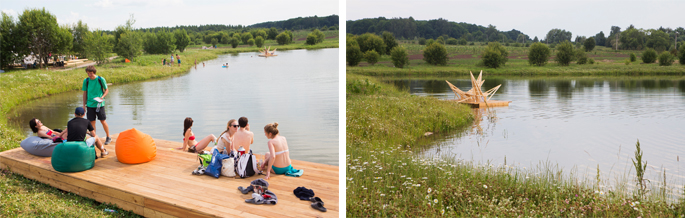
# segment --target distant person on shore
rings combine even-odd
[[[205,67],[205,63],[203,62],[202,61],[203,67]]]
[[[179,68],[181,64],[180,56],[177,54],[176,55],[176,57],[178,64]]]
[[[88,146],[92,146],[95,145],[101,152],[100,157],[104,157],[108,155],[108,151],[104,148],[103,144],[100,139],[95,133],[95,129],[93,125],[88,120],[83,118],[85,111],[83,107],[77,107],[75,110],[75,118],[68,121],[67,128],[63,131],[63,135],[68,133],[66,140],[74,142],[85,141]],[[87,134],[91,136],[90,138],[86,139]]]
[[[226,154],[230,154],[234,152],[238,153],[237,152],[237,149],[232,145],[234,145],[233,141],[235,133],[238,131],[239,125],[237,120],[233,119],[229,120],[231,121],[228,121],[227,127],[225,131],[221,133],[219,139],[218,143],[216,147],[219,152]]]
[[[194,65],[197,65],[197,59],[195,59]]]
[[[171,55],[171,60],[170,58],[171,61],[169,63],[170,66],[173,66],[174,61],[174,57],[172,53]]]
[[[184,134],[183,143],[183,147],[176,149],[186,151],[193,153],[200,153],[208,146],[210,142],[214,142],[218,139],[212,134],[207,136],[198,142],[196,140],[191,128],[193,124],[192,118],[188,117],[184,119],[184,127],[183,136]]]
[[[164,58],[163,61],[163,66],[167,65],[166,64],[166,58]]]
[[[57,129],[53,130],[43,125],[41,121],[36,118],[34,118],[29,121],[29,125],[32,131],[39,137],[49,139],[53,139],[57,138],[66,139],[67,135],[66,132],[62,133],[62,131]]]
[[[82,107],[87,109],[87,118],[91,123],[95,131],[96,124],[95,123],[96,118],[100,121],[106,134],[106,138],[105,145],[109,144],[111,141],[108,125],[106,121],[105,104],[104,98],[109,92],[105,78],[96,75],[96,70],[94,66],[87,66],[86,71],[89,78],[84,79],[82,87],[83,95],[83,102]]]
[[[240,129],[235,133],[233,142],[236,149],[240,150],[240,146],[241,147],[245,150],[245,153],[247,153],[251,154],[252,152],[250,148],[250,146],[253,142],[254,133],[251,132],[249,128],[248,119],[245,117],[239,117],[238,122]]]
[[[266,172],[265,179],[269,179],[272,171],[276,174],[282,174],[291,173],[295,171],[292,166],[291,163],[288,146],[286,139],[284,136],[279,135],[278,126],[278,122],[267,124],[264,128],[264,132],[266,137],[270,139],[267,143],[269,151],[264,156],[264,164],[260,165],[260,170]]]

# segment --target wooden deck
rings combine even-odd
[[[111,153],[105,158],[96,159],[94,168],[79,173],[61,173],[52,169],[50,157],[40,157],[29,154],[20,147],[0,153],[0,167],[50,185],[54,187],[102,202],[116,204],[121,208],[148,217],[339,217],[339,167],[302,161],[292,160],[293,167],[305,170],[303,177],[290,177],[282,175],[274,175],[269,180],[269,189],[277,195],[279,202],[275,205],[257,205],[245,203],[244,200],[251,198],[251,194],[244,195],[237,190],[238,186],[248,186],[251,181],[265,176],[259,175],[243,179],[221,177],[217,179],[206,175],[196,176],[190,173],[200,165],[195,154],[173,150],[171,148],[180,147],[182,143],[156,139],[157,155],[155,159],[147,163],[130,165],[117,162],[115,151],[116,138],[105,148]],[[316,195],[322,199],[328,211],[324,213],[312,208],[309,201],[301,201],[293,194],[293,190],[300,186],[304,186],[314,191]],[[262,155],[256,155],[261,159]]]

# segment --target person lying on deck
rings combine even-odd
[[[264,132],[266,137],[271,140],[267,142],[269,150],[264,156],[264,164],[262,165],[260,170],[265,171],[266,173],[265,179],[269,179],[272,171],[276,174],[284,174],[293,170],[292,168],[291,161],[289,155],[288,145],[285,137],[280,135],[278,129],[278,122],[267,124],[264,128]]]
[[[30,129],[39,137],[49,139],[53,139],[57,138],[66,139],[68,135],[67,136],[66,132],[62,133],[62,131],[57,129],[53,130],[43,125],[41,121],[36,118],[34,118],[29,121]]]
[[[183,143],[183,147],[176,149],[186,151],[193,153],[200,153],[208,146],[210,142],[214,142],[218,139],[212,134],[207,136],[198,142],[196,140],[191,128],[193,124],[192,118],[188,117],[184,119],[184,127],[183,136],[184,134]]]

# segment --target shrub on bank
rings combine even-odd
[[[631,62],[635,62],[636,60],[636,55],[634,53],[630,53],[630,60]]]
[[[363,55],[359,47],[356,43],[349,43],[349,40],[346,49],[346,59],[348,63],[349,66],[357,66],[362,59]]]
[[[577,62],[576,62],[577,64],[582,65],[587,63],[587,56],[585,52],[581,49],[578,49],[577,52],[576,56]]]
[[[680,46],[680,50],[678,54],[679,62],[681,65],[685,65],[685,48],[681,47]]]
[[[657,58],[657,53],[654,49],[648,48],[643,52],[642,57],[643,63],[655,63],[655,62]]]
[[[409,65],[408,53],[407,53],[406,49],[402,46],[395,46],[391,51],[391,59],[394,66],[398,68],[402,68]]]
[[[369,50],[364,54],[364,58],[369,64],[373,65],[378,62],[378,60],[380,56],[375,50]]]
[[[542,43],[538,42],[532,44],[529,50],[528,59],[528,61],[530,65],[543,66],[546,64],[550,56],[550,50],[548,46]]]
[[[508,53],[505,47],[501,45],[497,42],[491,42],[482,54],[482,62],[484,66],[492,68],[496,68],[504,66],[508,59]]]
[[[661,66],[668,66],[672,65],[672,64],[675,60],[675,58],[667,51],[665,51],[661,53],[658,58],[659,64]]]
[[[559,63],[559,65],[564,66],[568,66],[570,62],[575,58],[573,57],[577,54],[574,51],[573,45],[568,41],[565,41],[556,46],[557,51],[555,59],[555,61]]]
[[[448,58],[447,53],[445,46],[439,43],[432,43],[425,48],[423,54],[424,58],[423,59],[427,63],[433,65],[446,65],[447,63]]]

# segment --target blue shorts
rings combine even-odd
[[[293,170],[293,169],[292,165],[289,165],[289,166],[282,168],[277,167],[273,166],[272,167],[272,168],[276,174],[285,174],[285,173],[290,171]]]

